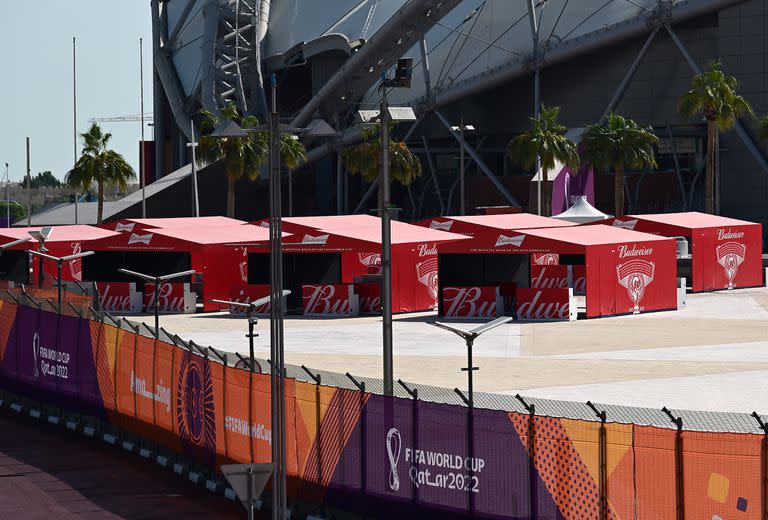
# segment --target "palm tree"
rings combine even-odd
[[[378,126],[363,129],[363,142],[343,151],[343,160],[347,169],[351,174],[360,175],[368,182],[374,182],[378,177],[381,164],[381,145]],[[391,140],[389,145],[390,175],[391,180],[395,181],[405,186],[412,184],[422,173],[421,164],[417,156],[412,153],[405,143]]]
[[[558,121],[560,110],[558,106],[547,107],[542,103],[540,116],[531,118],[531,129],[517,136],[508,144],[507,151],[510,159],[526,169],[534,169],[537,159],[540,160],[542,175],[545,186],[548,181],[548,172],[555,168],[556,161],[576,171],[580,163],[578,152],[575,143],[565,135],[567,128]],[[547,189],[543,198],[544,214],[549,215],[551,211],[551,190]],[[538,212],[542,214],[541,207]]]
[[[768,141],[768,115],[765,115],[758,119],[758,136],[761,141]]]
[[[306,151],[304,146],[294,135],[286,133],[282,133],[280,138],[281,156],[281,163],[288,171],[288,186],[289,216],[293,216],[293,199],[292,172],[300,166],[306,158]]]
[[[255,128],[260,123],[256,117],[251,115],[242,117],[234,103],[230,102],[223,107],[219,117],[206,110],[202,110],[201,130],[203,134],[199,140],[197,160],[199,165],[212,164],[220,160],[224,161],[224,166],[227,178],[227,216],[231,218],[235,217],[235,184],[243,176],[252,181],[258,179],[260,167],[268,161],[269,155],[269,145],[267,133],[250,133],[244,137],[216,137],[210,135],[215,129],[220,124],[229,120],[234,121],[244,128]]]
[[[605,169],[613,168],[615,172],[614,197],[614,211],[616,216],[622,216],[624,212],[624,187],[625,167],[642,168],[656,166],[654,146],[659,141],[650,127],[640,127],[634,120],[612,113],[607,116],[605,123],[597,123],[588,127],[581,139],[582,155],[586,162],[596,168]]]
[[[201,110],[202,117],[201,128],[203,135],[199,140],[197,161],[200,166],[223,160],[227,178],[227,216],[234,219],[235,211],[235,186],[237,181],[244,176],[251,181],[258,179],[261,167],[269,161],[269,134],[264,132],[250,132],[245,137],[218,137],[210,135],[218,125],[228,121],[234,121],[244,129],[253,129],[259,126],[259,120],[253,115],[241,116],[235,104],[229,101],[222,109],[219,117],[206,110]],[[306,151],[303,144],[290,134],[282,132],[280,138],[281,165],[291,170],[298,168],[305,159]]]
[[[717,61],[712,61],[707,70],[693,77],[691,89],[683,95],[680,101],[680,112],[685,116],[691,118],[701,114],[707,121],[706,195],[706,213],[714,213],[713,201],[714,195],[714,149],[717,131],[725,131],[731,129],[743,114],[753,114],[752,107],[746,99],[737,93],[738,83],[734,77],[724,74],[721,63]]]
[[[114,185],[123,191],[127,190],[128,182],[136,179],[136,175],[133,169],[120,154],[108,147],[112,134],[105,132],[94,122],[87,132],[81,134],[83,145],[81,156],[77,161],[73,169],[66,174],[65,181],[69,186],[80,188],[85,191],[90,190],[94,182],[97,186],[98,202],[97,222],[101,225],[103,218],[104,188],[106,184]]]

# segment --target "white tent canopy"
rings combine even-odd
[[[598,210],[588,202],[585,196],[580,196],[570,208],[564,212],[554,216],[552,218],[580,224],[603,220],[612,217]]]

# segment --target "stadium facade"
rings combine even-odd
[[[760,114],[768,112],[768,4],[763,0],[381,0],[165,0],[152,0],[155,84],[155,177],[160,178],[189,164],[190,121],[197,121],[200,108],[216,112],[225,102],[235,102],[242,111],[265,117],[264,79],[273,73],[278,77],[278,106],[283,118],[300,127],[321,119],[330,124],[338,135],[307,140],[308,163],[294,174],[294,214],[363,213],[376,205],[375,188],[345,173],[339,151],[360,139],[357,111],[379,105],[379,77],[402,57],[413,57],[412,86],[389,92],[389,103],[414,106],[419,122],[400,125],[395,131],[422,159],[424,174],[411,188],[395,188],[395,199],[408,219],[458,212],[459,136],[449,130],[463,119],[477,129],[464,137],[468,155],[467,206],[512,205],[528,206],[531,175],[505,157],[508,140],[527,128],[537,102],[560,106],[562,121],[574,131],[597,121],[611,109],[653,127],[660,139],[657,170],[630,172],[626,210],[635,212],[703,209],[705,122],[687,120],[678,113],[678,102],[696,70],[716,58],[739,80],[741,92]],[[736,129],[720,136],[718,205],[722,214],[764,222],[768,219],[768,163],[765,145],[757,141],[753,120],[744,117]],[[256,218],[266,213],[266,185],[243,183],[238,191],[238,218]],[[218,194],[216,167],[200,174],[211,177],[202,204],[204,214],[223,210],[224,184]],[[599,173],[595,179],[597,206],[611,212],[613,176]]]

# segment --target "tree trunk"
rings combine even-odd
[[[103,218],[104,193],[104,182],[100,180],[97,184],[98,188],[97,189],[98,193],[97,194],[98,199],[97,212],[97,224],[102,224]]]
[[[614,197],[614,213],[617,218],[624,215],[624,164],[618,164],[615,172]]]
[[[227,177],[227,217],[235,219],[235,181],[228,176]]]
[[[706,212],[710,214],[714,214],[714,205],[713,201],[714,195],[714,158],[716,134],[715,120],[708,120],[707,125],[707,146],[706,169],[706,185],[705,183]]]
[[[542,179],[543,183],[542,188],[542,204],[543,208],[541,214],[544,216],[551,216],[551,207],[552,191],[548,183],[548,168],[542,168]]]

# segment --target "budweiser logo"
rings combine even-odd
[[[132,233],[128,241],[128,245],[140,243],[147,245],[149,245],[153,237],[153,233],[143,234],[145,235],[140,235]]]
[[[417,246],[418,256],[420,257],[436,255],[438,254],[436,244],[432,244],[431,247],[427,244],[420,244]]]
[[[618,247],[619,257],[621,259],[631,257],[647,256],[653,254],[653,248],[638,247],[637,244],[633,244],[631,249],[626,245],[621,245]]]
[[[618,219],[613,222],[612,226],[632,230],[634,230],[638,221],[637,219],[628,220],[624,221]]]
[[[165,282],[160,284],[159,290],[155,291],[156,287],[152,284],[148,284],[144,287],[147,292],[148,300],[145,304],[148,310],[155,307],[155,297],[158,297],[158,306],[161,311],[168,312],[175,312],[180,313],[185,312],[185,284],[176,284]]]
[[[378,268],[377,271],[381,268],[381,253],[358,253],[359,260],[362,265],[368,268]]]
[[[69,266],[72,279],[78,281],[82,280],[82,258],[78,258],[69,262]],[[81,253],[82,251],[81,243],[77,242],[71,244],[72,250],[73,255]]]
[[[115,231],[118,232],[133,232],[135,225],[135,223],[117,223],[115,227]]]
[[[518,291],[517,300],[518,307],[517,312],[517,318],[520,320],[570,320],[570,300],[568,290],[522,290]]]
[[[568,279],[567,266],[547,266],[545,267],[541,267],[532,271],[533,276],[531,278],[531,288],[541,289],[564,288],[568,288]]]
[[[315,286],[309,285],[304,287],[304,292],[303,296],[304,304],[304,315],[351,315],[351,303],[348,296],[340,295],[336,296],[336,288],[332,285],[319,285]]]
[[[360,312],[363,314],[379,314],[381,311],[381,298],[378,296],[361,296],[359,300],[360,304]]]
[[[723,240],[742,239],[744,236],[744,232],[738,230],[734,231],[730,229],[717,229],[718,240]]]
[[[427,287],[430,297],[436,301],[437,300],[438,286],[438,261],[436,257],[416,264],[417,278],[420,283]]]
[[[496,291],[490,287],[445,287],[443,291],[443,296],[445,316],[449,318],[454,318],[458,317],[467,318],[495,318],[499,313]]]
[[[104,286],[100,295],[100,303],[101,309],[110,312],[127,313],[140,311],[138,299],[138,295],[132,290],[133,284],[127,283],[115,283]]]
[[[521,235],[510,237],[504,235],[500,235],[497,239],[495,246],[496,247],[511,245],[515,247],[520,247],[524,240],[525,236]]]
[[[316,245],[325,246],[329,237],[328,233],[324,235],[317,236],[305,235],[304,236],[301,243],[303,245]]]
[[[231,301],[235,302],[248,304],[252,301],[260,299],[268,295],[268,290],[263,292],[265,293],[260,295],[246,294],[246,290],[239,290],[236,296],[231,296]],[[268,314],[270,310],[270,302],[268,301],[254,308],[254,314]],[[230,306],[230,314],[243,314],[246,312],[242,307]]]
[[[619,264],[616,268],[617,272],[617,276],[619,284],[626,288],[628,295],[634,306],[629,310],[634,313],[639,313],[642,309],[640,305],[645,293],[646,288],[654,280],[655,267],[655,263],[637,259],[623,264]]]
[[[247,247],[242,247],[242,260],[239,264],[239,270],[241,279],[244,283],[248,283],[248,258]]]
[[[433,220],[430,224],[429,228],[434,229],[446,231],[450,231],[451,228],[453,223],[451,220],[443,222],[435,221]]]
[[[744,261],[746,254],[746,244],[735,242],[728,242],[716,247],[716,254],[718,262],[724,269],[728,283],[728,289],[734,288],[734,280],[737,274],[739,267]]]
[[[554,253],[548,253],[544,254],[534,255],[534,264],[539,265],[558,265],[559,261],[559,255]]]

